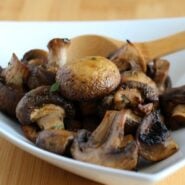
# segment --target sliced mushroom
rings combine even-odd
[[[71,119],[74,117],[74,113],[75,111],[73,106],[71,102],[68,101],[63,98],[56,92],[51,92],[50,87],[48,86],[42,86],[32,90],[25,94],[25,95],[20,101],[17,106],[16,111],[16,115],[20,123],[24,125],[26,124],[37,123],[40,128],[43,129],[63,129],[64,127],[64,119]]]
[[[120,71],[121,72],[123,72],[129,70],[146,71],[146,62],[142,54],[138,48],[133,44],[129,41],[126,42],[128,43],[124,45],[108,57],[113,63],[115,63]]]
[[[139,104],[143,103],[143,99],[141,93],[138,89],[126,88],[125,89],[121,88],[117,91],[116,92],[114,96],[114,109],[119,110],[120,110],[129,106],[131,107],[135,107]]]
[[[65,97],[72,100],[82,101],[83,100],[87,101],[99,98],[111,93],[119,84],[120,82],[120,74],[118,69],[115,64],[114,64],[106,58],[98,56],[89,56],[91,57],[86,57],[76,62],[68,64],[66,64],[58,71],[57,76],[57,82],[60,83],[60,93]]]
[[[138,149],[136,143],[131,135],[124,136],[124,129],[125,125],[126,115],[124,111],[109,111],[105,114],[104,118],[96,130],[92,134],[85,130],[80,130],[74,140],[71,150],[72,156],[76,159],[83,161],[101,165],[115,168],[124,169],[128,169],[130,170],[135,168],[137,164],[138,154]]]
[[[75,134],[72,132],[65,130],[42,130],[38,135],[38,136],[36,140],[36,145],[39,147],[52,152],[62,155],[66,153],[69,146],[71,145]]]
[[[6,84],[8,84],[8,85],[20,88],[24,87],[23,86],[23,84],[26,79],[28,76],[29,72],[27,66],[22,63],[21,63],[15,54],[13,54],[11,59],[7,68],[6,68],[2,71],[1,76],[4,77]]]
[[[185,126],[185,122],[184,124],[185,118],[185,86],[181,86],[179,87],[167,89],[160,97],[160,99],[161,107],[166,117],[167,126],[171,129],[178,129]]]
[[[127,108],[132,109],[132,111],[141,116],[147,115],[148,114],[152,111],[158,107],[159,97],[158,99],[158,94],[155,89],[148,85],[140,82],[134,81],[126,81],[125,83],[120,86],[122,87],[118,89],[115,93],[113,97],[114,97],[111,103],[113,104],[107,108],[111,108],[115,110],[119,110]]]
[[[15,115],[15,111],[17,104],[19,101],[24,95],[24,82],[28,75],[28,70],[26,66],[19,61],[15,54],[13,54],[10,62],[8,67],[6,68],[1,70],[0,87],[0,110],[14,117]]]
[[[159,161],[164,159],[170,156],[175,153],[178,149],[178,146],[171,136],[170,132],[166,127],[161,116],[158,111],[154,112],[153,112],[144,118],[141,124],[138,129],[137,134],[137,141],[139,148],[140,155],[144,158],[150,161]]]
[[[47,69],[48,59],[48,52],[38,49],[34,49],[25,53],[23,57],[22,62],[26,64],[29,70],[29,76],[26,82],[28,89],[33,89],[43,85],[52,85],[55,81],[55,79],[56,73],[51,71]]]
[[[150,78],[144,73],[140,71],[136,71],[132,70],[134,71],[127,71],[123,73],[122,74],[121,79],[121,83],[125,84],[123,83],[130,81],[139,82],[145,84],[146,84],[152,88],[157,91],[157,87],[154,81]]]
[[[55,38],[50,41],[49,40],[48,47],[49,51],[48,60],[48,68],[51,72],[52,71],[56,72],[59,68],[60,67],[64,65],[65,63],[66,65],[67,59],[67,48],[68,48],[70,44],[70,40],[66,38],[60,39],[62,38]]]
[[[170,63],[166,60],[160,59],[156,59],[148,65],[148,75],[153,79],[156,84],[158,88],[160,93],[164,92],[167,88],[171,87],[171,81],[168,75],[169,71]]]

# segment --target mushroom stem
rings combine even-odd
[[[124,130],[126,119],[126,109],[121,111],[107,111],[104,118],[100,124],[92,134],[85,130],[80,130],[75,138],[71,148],[72,156],[76,159],[83,161],[110,167],[122,169],[133,169],[136,167],[138,156],[138,148],[134,140],[133,136],[129,135],[125,136],[124,134]]]
[[[65,116],[65,110],[62,108],[58,106],[51,104],[47,104],[42,107],[38,109],[35,109],[31,114],[31,120],[37,122],[38,126],[42,129],[44,130],[49,129],[64,129],[64,124],[63,120]]]
[[[57,71],[57,69],[65,64],[67,60],[67,49],[70,44],[70,40],[63,38],[65,39],[54,38],[56,39],[52,39],[48,44],[49,53],[48,56],[48,67],[50,70]]]

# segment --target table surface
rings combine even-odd
[[[0,20],[16,20],[20,21],[31,20],[100,20],[127,19],[154,18],[177,17],[185,16],[185,0],[149,0],[151,1],[143,0],[74,0],[31,0],[0,0]],[[0,139],[0,162],[1,166],[0,173],[0,185],[69,185],[81,185],[85,184],[94,185],[98,185],[98,183],[94,182],[72,174],[47,163],[23,151],[1,138]],[[157,185],[185,185],[185,168],[183,168],[158,184]]]

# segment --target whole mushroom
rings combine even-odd
[[[37,88],[26,93],[22,99],[21,99],[16,108],[16,115],[20,123],[24,125],[35,123],[42,129],[64,128],[64,119],[73,119],[75,112],[75,110],[72,103],[71,102],[66,100],[60,96],[57,92],[52,92],[50,86],[41,86]]]

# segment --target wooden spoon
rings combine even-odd
[[[70,46],[68,52],[68,62],[71,62],[77,59],[81,58],[85,56],[108,56],[109,54],[125,44],[126,42],[127,41],[122,41],[98,35],[84,35],[73,38]],[[141,51],[145,57],[145,58],[147,62],[155,58],[157,58],[165,55],[171,53],[184,49],[185,49],[185,31],[183,31],[167,37],[152,41],[146,42],[134,43]]]

